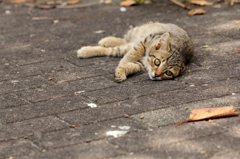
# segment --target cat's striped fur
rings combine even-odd
[[[172,79],[183,73],[185,69],[185,65],[191,58],[193,54],[193,44],[186,31],[177,26],[173,24],[156,23],[151,22],[146,24],[136,27],[128,31],[124,38],[110,37],[106,37],[99,41],[99,46],[89,46],[83,47],[77,51],[77,58],[88,58],[98,56],[106,56],[123,57],[115,71],[115,79],[119,82],[126,80],[127,76],[147,69],[150,79],[155,80]]]

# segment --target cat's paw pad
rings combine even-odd
[[[115,79],[117,82],[121,82],[126,80],[127,78],[125,72],[126,71],[122,68],[117,68],[115,71]]]
[[[83,47],[77,51],[77,57],[80,58],[87,58],[91,57],[91,54],[90,53],[92,49],[90,48],[92,47],[87,46],[85,47]]]

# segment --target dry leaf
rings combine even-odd
[[[236,50],[232,53],[235,54],[240,52],[240,48]]]
[[[80,0],[68,0],[67,3],[67,5],[72,5],[80,3]]]
[[[236,24],[240,24],[240,20],[234,20],[230,21],[231,23]]]
[[[31,2],[31,3],[35,1],[33,0],[3,0],[2,2],[12,3],[19,4],[27,2]],[[1,3],[1,0],[0,1]]]
[[[238,114],[237,108],[236,108],[232,106],[224,106],[226,107],[209,108],[194,109],[192,110],[189,118],[183,121],[177,123],[175,126],[177,126],[183,123],[191,121],[195,121],[207,119],[217,118],[222,117],[233,116],[237,116]]]
[[[195,8],[197,9],[193,9],[188,12],[188,15],[192,16],[195,15],[199,15],[204,14],[207,12],[202,8]]]
[[[213,3],[211,2],[209,2],[205,0],[191,0],[190,3],[193,4],[194,4],[202,6],[209,5],[213,5]]]
[[[18,4],[26,2],[26,0],[13,0],[12,3]]]
[[[240,0],[230,0],[230,1],[229,5],[232,6],[235,4],[233,3],[240,3]]]
[[[111,4],[112,2],[112,0],[103,0],[101,1],[105,1],[100,3]]]
[[[121,2],[120,5],[121,6],[125,6],[126,7],[131,6],[137,3],[136,2],[135,0],[125,0]]]

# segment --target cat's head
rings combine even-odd
[[[150,50],[145,50],[148,52],[146,57],[145,57],[147,61],[147,68],[150,79],[155,80],[173,79],[178,76],[185,70],[185,66],[181,56],[177,51],[172,51],[170,41],[170,34],[168,33],[164,33],[163,35],[159,35],[159,37],[152,43],[150,47],[147,48]]]

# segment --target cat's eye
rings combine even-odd
[[[161,62],[160,61],[160,60],[156,58],[154,61],[154,64],[157,66],[159,66]]]
[[[168,70],[164,72],[166,73],[165,74],[168,76],[172,76],[174,74],[170,71]]]

